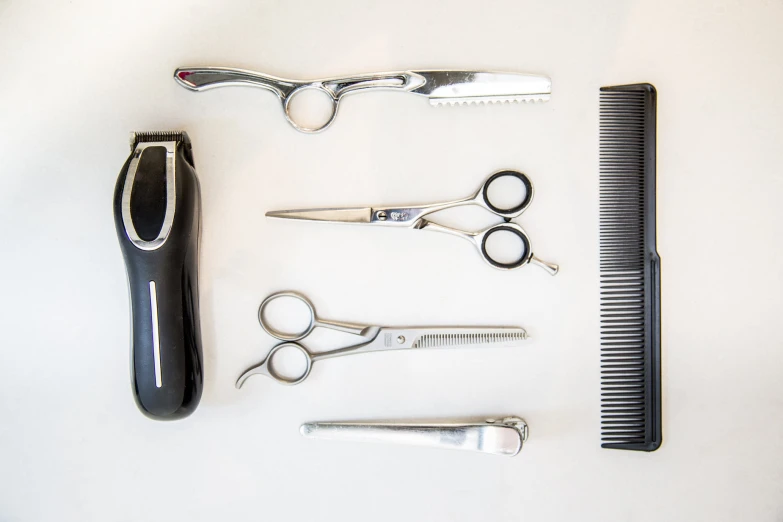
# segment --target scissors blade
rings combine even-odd
[[[549,101],[551,93],[551,79],[545,76],[520,73],[468,71],[412,71],[425,79],[425,83],[411,92],[428,96],[432,105],[449,105],[468,103]]]
[[[498,328],[447,328],[418,329],[416,338],[412,340],[411,348],[434,348],[488,344],[515,345],[527,339],[527,333],[523,328],[513,327],[500,327]]]
[[[522,328],[516,327],[410,327],[408,328],[384,328],[367,350],[435,348],[447,348],[463,346],[476,346],[490,344],[504,346],[515,346],[529,338],[527,332]]]
[[[271,211],[266,213],[266,216],[271,218],[290,219],[336,223],[371,223],[372,208],[368,207],[357,207],[355,208],[332,208],[310,209]]]

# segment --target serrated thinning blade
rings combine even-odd
[[[547,101],[550,97],[551,91],[551,79],[545,76],[516,73],[465,71],[414,71],[425,80],[424,84],[411,92],[428,96],[433,105],[440,105],[450,103],[457,104],[477,102]]]
[[[501,343],[506,344],[515,343],[527,339],[527,334],[522,328],[507,331],[480,333],[459,333],[425,334],[420,336],[412,344],[411,348],[432,348],[468,345],[493,344]]]

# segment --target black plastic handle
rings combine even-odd
[[[188,143],[178,143],[175,154],[175,203],[170,232],[162,244],[153,249],[143,250],[129,236],[127,224],[123,219],[123,192],[128,190],[126,180],[133,155],[126,162],[117,181],[114,198],[115,225],[126,266],[129,285],[131,312],[131,370],[132,386],[138,407],[148,417],[161,420],[179,419],[191,414],[199,403],[203,386],[203,377],[198,294],[198,247],[200,227],[200,189],[193,165]],[[162,226],[167,195],[165,148],[149,145],[147,154],[142,154],[136,170],[130,200],[133,224],[144,240],[152,239],[148,230],[158,230]]]
[[[519,227],[512,223],[501,223],[489,227],[485,231],[481,239],[480,246],[481,252],[484,258],[488,263],[497,268],[510,270],[518,268],[529,262],[532,256],[529,238]],[[515,261],[505,263],[498,261],[491,257],[487,249],[487,242],[490,236],[499,232],[506,232],[514,234],[520,239],[523,244],[523,250],[521,256]]]
[[[530,204],[532,200],[534,191],[532,183],[526,175],[520,172],[511,170],[504,170],[492,174],[484,183],[480,192],[484,203],[489,210],[499,216],[509,219],[519,216]],[[488,192],[492,183],[503,177],[511,177],[519,180],[525,188],[525,194],[523,200],[516,206],[509,208],[501,208],[494,205],[490,200]]]

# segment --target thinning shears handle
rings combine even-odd
[[[315,327],[322,327],[331,329],[345,333],[361,336],[365,336],[372,327],[342,322],[326,320],[318,317],[312,304],[306,297],[296,292],[288,291],[277,292],[267,297],[261,304],[258,311],[258,320],[265,332],[277,339],[283,341],[297,341],[302,339],[309,335]],[[309,316],[308,325],[303,329],[297,332],[287,333],[275,328],[265,316],[265,312],[268,306],[275,301],[287,298],[296,299],[303,304],[307,308]]]
[[[273,337],[283,342],[274,347],[262,362],[243,373],[236,382],[236,387],[240,388],[251,375],[261,374],[270,377],[283,384],[293,385],[301,383],[307,378],[311,370],[313,362],[320,359],[339,356],[354,351],[373,340],[378,334],[380,328],[376,326],[367,326],[321,319],[317,316],[313,305],[306,297],[298,293],[290,291],[281,291],[268,296],[261,304],[258,311],[258,320],[264,331]],[[293,299],[300,302],[307,309],[308,317],[307,325],[303,329],[292,332],[285,332],[275,327],[265,314],[270,304],[281,299]],[[312,354],[303,346],[297,342],[308,336],[317,326],[355,335],[362,337],[360,342],[355,345],[316,354]],[[279,351],[287,348],[297,350],[303,355],[306,363],[302,372],[298,375],[288,376],[277,371],[274,366],[274,358]]]
[[[260,363],[244,372],[238,379],[235,386],[239,390],[248,378],[258,374],[265,375],[276,380],[281,384],[294,385],[301,383],[308,377],[312,368],[314,357],[305,347],[298,343],[294,342],[288,342],[279,344],[271,349],[266,358]],[[274,362],[275,355],[281,350],[286,348],[298,350],[304,357],[305,361],[305,365],[302,371],[299,375],[287,376],[279,372],[275,369]]]
[[[368,74],[346,77],[304,81],[286,79],[242,69],[213,67],[182,67],[175,71],[174,78],[182,86],[193,91],[198,91],[227,86],[251,86],[266,89],[276,94],[281,101],[286,119],[296,129],[305,133],[315,133],[323,131],[331,125],[336,116],[340,99],[343,95],[371,88],[410,90],[424,84],[424,78],[412,72],[399,72]],[[325,94],[331,102],[331,114],[321,125],[309,127],[295,120],[291,113],[291,103],[297,95],[307,90],[316,90]]]

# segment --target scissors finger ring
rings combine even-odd
[[[302,339],[311,333],[318,323],[312,303],[304,296],[295,292],[286,291],[273,294],[266,298],[261,304],[258,311],[258,316],[259,322],[263,329],[270,335],[282,341],[297,341]],[[296,299],[302,303],[307,307],[309,314],[309,322],[305,329],[299,332],[288,333],[280,331],[271,326],[266,319],[264,314],[267,306],[274,301],[286,297]]]

